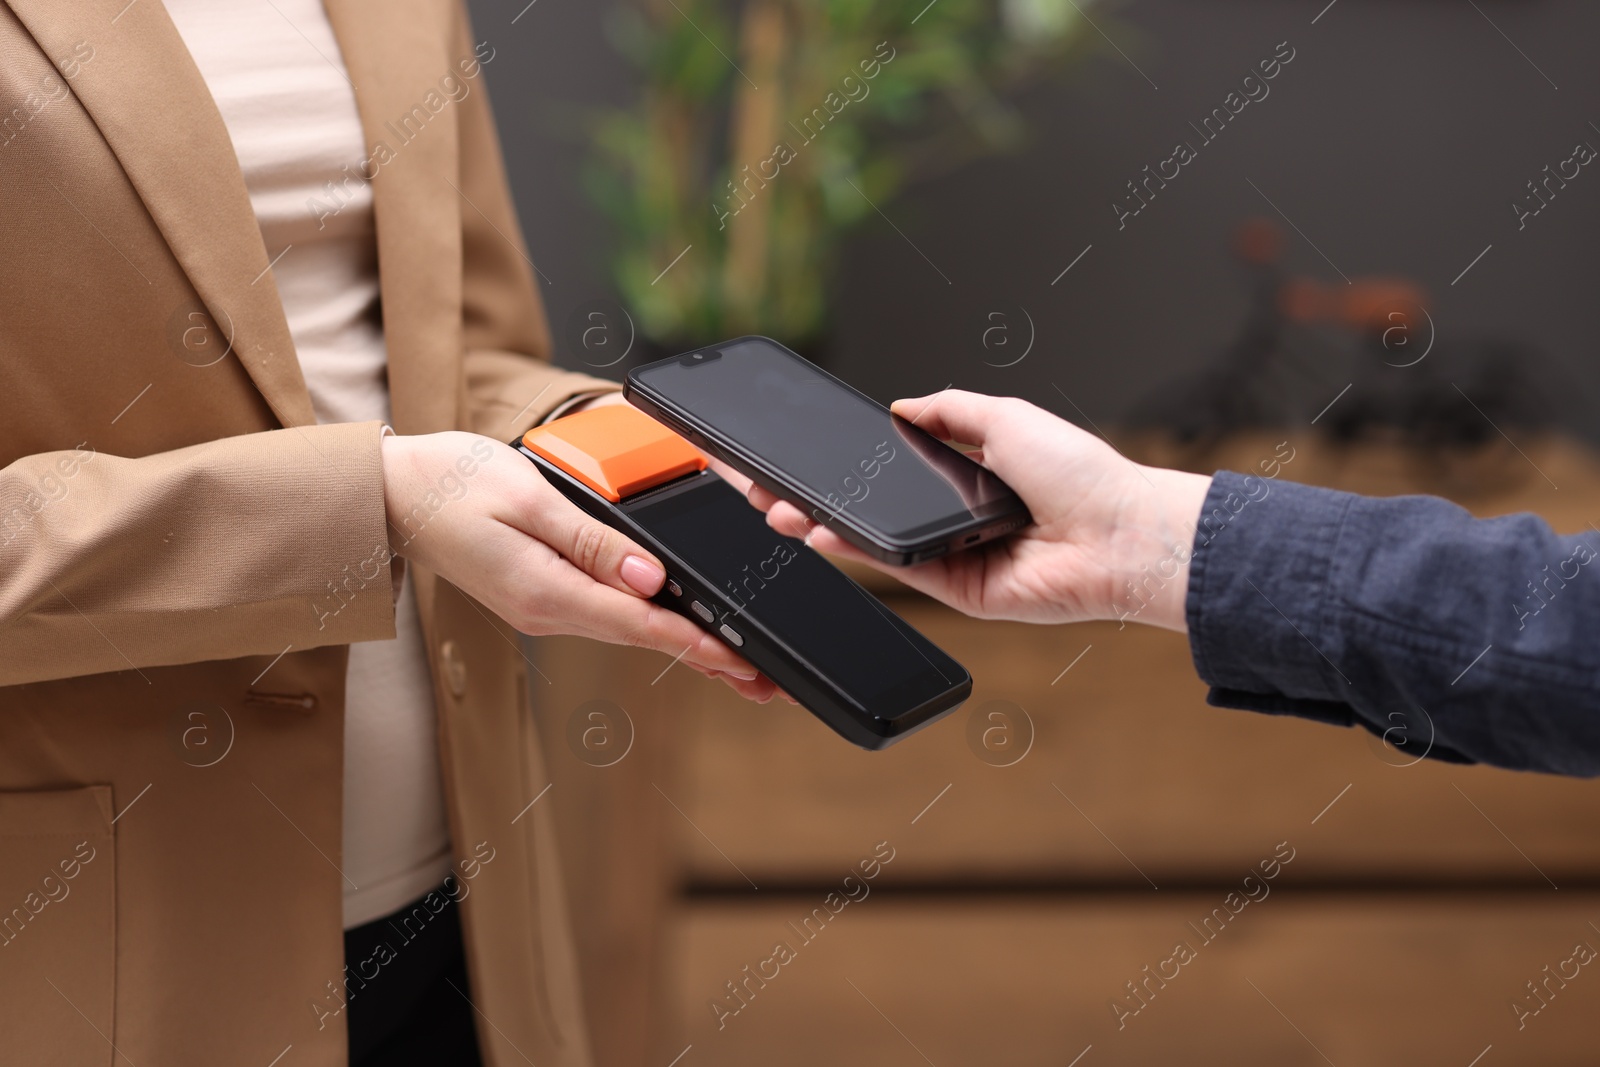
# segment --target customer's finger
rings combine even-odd
[[[832,530],[821,526],[815,526],[805,537],[806,544],[816,551],[827,555],[876,565],[878,569],[883,570],[887,573],[896,573],[903,568],[896,566],[882,563],[845,540]]]
[[[928,397],[896,400],[890,410],[937,437],[971,445],[983,446],[991,428],[1003,417],[1007,407],[1019,403],[1010,398],[1000,398],[959,390],[948,389]]]
[[[746,493],[747,498],[752,505],[763,512],[768,511],[782,499],[766,489],[751,482]]]
[[[733,468],[723,461],[707,454],[708,464],[711,470],[741,493],[746,493],[753,484],[749,478]]]
[[[797,507],[785,501],[776,501],[767,512],[767,522],[770,528],[785,536],[804,540],[817,525],[814,521],[805,516]]]

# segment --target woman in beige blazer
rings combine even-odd
[[[361,160],[375,225],[390,422],[318,422],[229,127],[161,0],[8,0],[0,4],[0,830],[0,1061],[19,1064],[344,1065],[347,1019],[408,964],[404,948],[377,978],[348,969],[341,942],[341,817],[347,646],[395,636],[395,589],[412,582],[431,675],[451,874],[467,964],[457,988],[485,1064],[581,1064],[589,1059],[547,803],[528,807],[546,784],[516,633],[573,633],[659,649],[762,699],[773,690],[733,653],[645,599],[662,578],[649,554],[577,513],[503,443],[551,413],[616,386],[549,366],[549,337],[510,201],[478,65],[483,57],[455,0],[326,0],[336,68],[348,81],[368,150],[391,140],[394,119],[418,114],[427,126],[382,160]],[[226,759],[194,759],[192,730],[227,730]],[[441,72],[476,80],[471,92],[434,108]]]

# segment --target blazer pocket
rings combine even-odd
[[[59,791],[0,792],[0,1026],[7,1062],[47,1065],[111,1065],[113,1061],[115,977],[115,867],[111,786],[99,785]]]

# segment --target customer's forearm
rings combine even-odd
[[[1195,544],[1187,607],[1193,657],[1217,704],[1365,725],[1379,734],[1399,728],[1408,752],[1579,775],[1600,775],[1600,572],[1600,534],[1561,537],[1532,515],[1478,521],[1446,501],[1421,497],[1374,499],[1221,473],[1204,505]]]

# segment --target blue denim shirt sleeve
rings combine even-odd
[[[1479,520],[1453,504],[1431,497],[1372,498],[1219,471],[1197,524],[1186,607],[1192,655],[1212,704],[1363,727],[1388,739],[1400,753],[1571,775],[1600,776],[1600,531],[1561,537],[1531,514]]]

